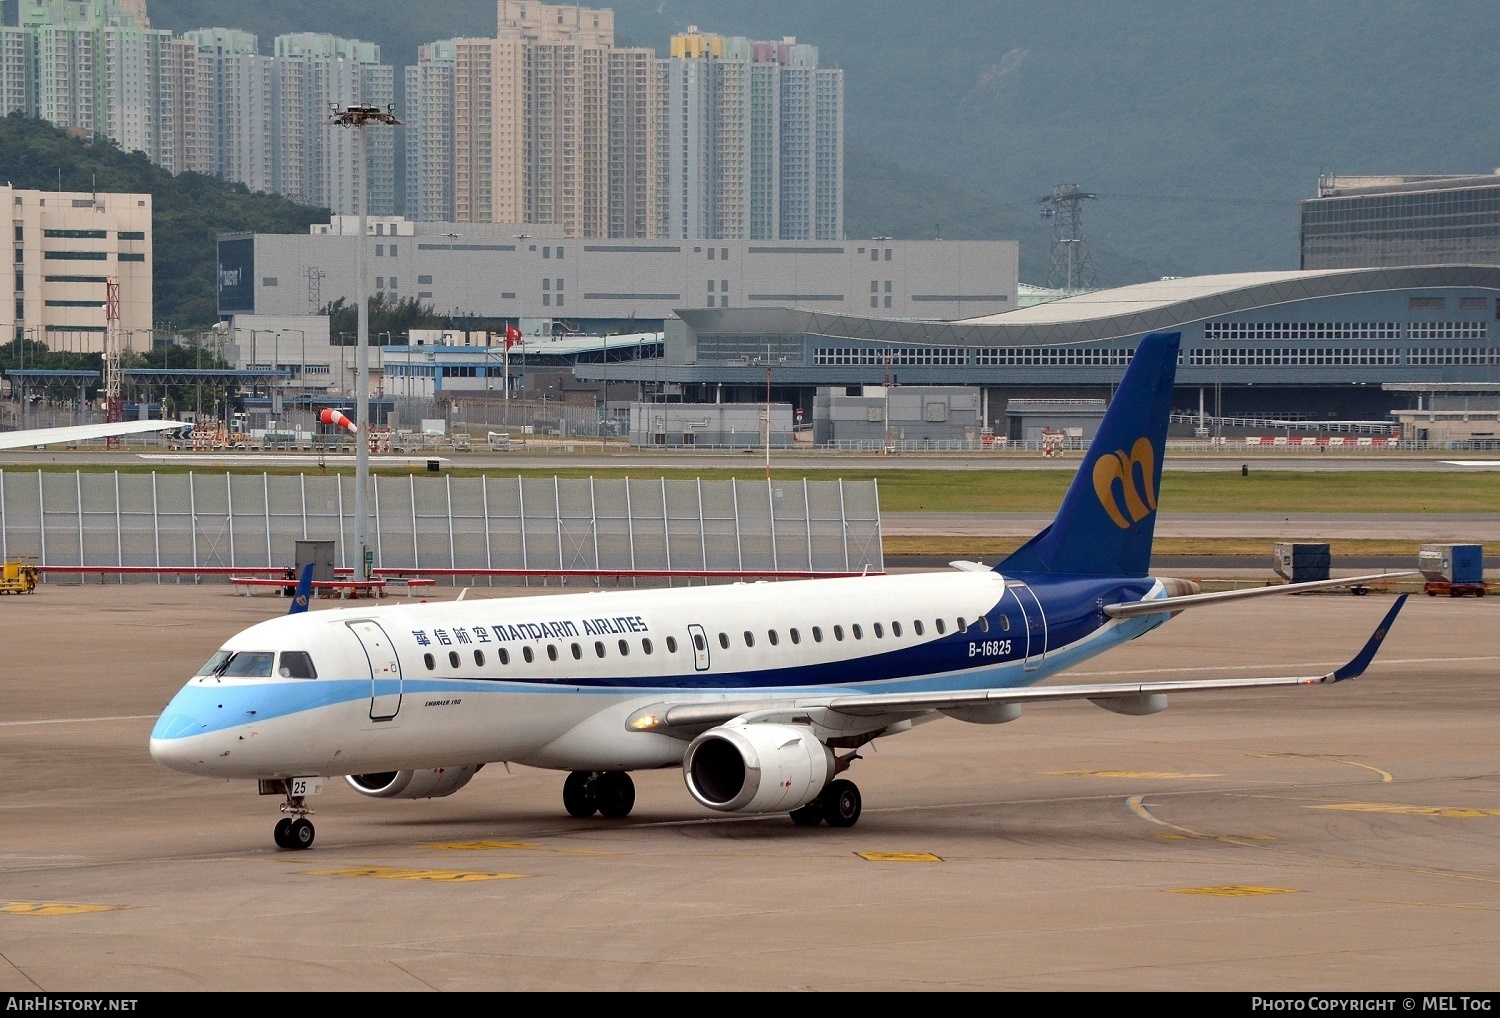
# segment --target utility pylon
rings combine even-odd
[[[1083,235],[1081,220],[1081,202],[1098,199],[1096,194],[1082,191],[1074,183],[1060,183],[1055,185],[1051,193],[1036,200],[1042,207],[1042,217],[1054,221],[1054,243],[1052,251],[1052,268],[1047,284],[1051,289],[1062,289],[1069,293],[1092,289],[1095,283],[1094,270]]]

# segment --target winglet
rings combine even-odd
[[[1381,645],[1397,615],[1410,595],[1401,594],[1359,653],[1347,663],[1331,674],[1331,681],[1338,682],[1355,678],[1362,674],[1370,663]]]
[[[313,574],[315,563],[308,562],[304,564],[301,574],[299,578],[288,614],[291,615],[306,612],[309,606]]]

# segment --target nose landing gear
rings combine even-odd
[[[315,837],[315,828],[307,818],[313,811],[305,805],[306,795],[294,794],[294,788],[307,788],[307,779],[279,779],[273,782],[261,781],[262,794],[273,794],[277,791],[284,793],[285,799],[278,808],[285,815],[275,825],[273,837],[277,847],[290,850],[303,850],[311,847]]]

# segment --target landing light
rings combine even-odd
[[[628,724],[629,729],[639,731],[645,731],[653,729],[661,725],[661,720],[658,716],[652,715],[644,715],[631,719]]]

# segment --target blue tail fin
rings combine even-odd
[[[1149,569],[1158,495],[1181,333],[1149,333],[1139,345],[1051,525],[995,567],[1000,573],[1146,576]]]
[[[288,613],[290,615],[308,611],[312,586],[312,580],[315,563],[308,562],[303,566]]]

